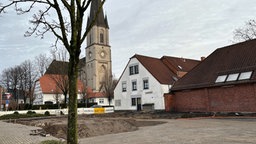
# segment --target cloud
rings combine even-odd
[[[136,53],[156,57],[160,57],[165,55],[198,59],[202,56],[207,56],[217,48],[232,44],[233,30],[238,27],[243,26],[244,22],[250,19],[255,19],[256,3],[251,0],[187,0],[185,1],[175,0],[111,0],[106,2],[104,9],[108,17],[110,28],[110,43],[112,50],[112,59],[113,73],[118,77],[122,72],[130,58]],[[23,37],[24,32],[28,29],[29,24],[28,21],[32,15],[16,16],[12,11],[0,17],[0,52],[2,56],[0,58],[0,71],[4,68],[12,65],[16,65],[27,59],[34,57],[41,53],[49,51],[49,48],[54,41],[53,37],[49,35],[42,40],[34,37],[26,38]],[[5,59],[10,59],[14,57],[16,58],[6,62]]]

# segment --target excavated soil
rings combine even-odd
[[[96,136],[109,134],[127,132],[134,131],[138,130],[139,127],[147,126],[151,126],[166,123],[158,119],[159,117],[160,116],[156,117],[151,114],[141,113],[132,113],[128,112],[130,113],[113,113],[109,114],[87,115],[79,115],[78,118],[78,132],[79,138],[83,138]],[[21,119],[16,121],[16,122],[21,124],[33,126],[40,127],[44,130],[46,134],[49,134],[55,137],[59,138],[66,139],[67,133],[67,116],[53,116],[55,117],[50,117],[27,119]]]

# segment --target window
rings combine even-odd
[[[178,66],[178,67],[181,71],[183,68],[179,65]]]
[[[132,106],[136,106],[136,98],[132,98],[131,100],[131,104]]]
[[[134,70],[132,65],[130,68],[129,66],[129,70],[131,76],[132,75],[134,74]]]
[[[242,72],[239,77],[238,79],[241,80],[246,80],[251,78],[252,72],[253,71],[248,71],[250,72]]]
[[[136,91],[137,89],[137,81],[132,81],[132,91]]]
[[[102,33],[100,33],[100,43],[104,43],[104,34]]]
[[[90,33],[89,38],[89,44],[92,44],[92,35]]]
[[[102,104],[104,103],[104,99],[99,99],[99,103]]]
[[[220,75],[222,76],[218,76],[215,82],[216,83],[218,83],[225,82],[227,75]]]
[[[230,82],[240,80],[247,80],[251,78],[253,71],[247,71],[249,72],[244,72],[231,74],[218,76],[215,82],[215,83]]]
[[[236,81],[239,75],[239,73],[234,73],[236,74],[229,74],[228,77],[226,81]]]
[[[127,90],[127,86],[126,82],[122,82],[122,92],[126,92]]]
[[[139,73],[139,69],[138,65],[133,65],[135,66],[130,66],[129,69],[130,75],[138,74]]]
[[[144,79],[143,82],[143,87],[144,91],[145,89],[149,89],[149,83],[148,79]]]
[[[119,99],[120,100],[115,100],[115,106],[121,106],[121,100]]]
[[[138,65],[136,65],[134,66],[135,74],[138,74],[139,72],[139,70]]]

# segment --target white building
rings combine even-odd
[[[115,110],[141,110],[145,109],[158,110],[164,110],[165,108],[164,94],[169,92],[170,87],[181,77],[189,70],[198,64],[198,61],[181,58],[169,57],[165,56],[160,59],[139,55],[134,55],[130,60],[127,65],[120,78],[114,92],[114,100]]]
[[[56,104],[58,100],[61,104],[64,100],[64,96],[63,93],[57,85],[55,80],[52,78],[57,76],[59,75],[48,74],[43,75],[40,79],[36,81],[34,93],[34,98],[33,105],[42,105],[46,103],[44,102],[50,102],[54,104]],[[81,81],[78,81],[78,97],[77,99],[81,101],[83,98],[82,92],[83,90],[83,86]],[[67,97],[68,99],[68,94]]]
[[[111,106],[115,105],[113,103],[113,96],[109,97],[104,96],[107,95],[103,92],[93,92],[93,90],[89,87],[88,86],[86,93],[87,93],[87,97],[89,101],[89,103],[97,103],[97,105],[102,106]]]

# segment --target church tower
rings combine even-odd
[[[109,24],[108,26],[107,16],[104,16],[103,9],[104,8],[102,8],[99,13],[97,18],[92,28],[88,34],[87,37],[86,58],[86,75],[87,85],[92,88],[93,92],[99,92],[104,83],[106,83],[112,75],[111,49],[109,43]],[[91,4],[90,15],[87,22],[87,28],[92,23],[96,15],[101,3],[101,0],[92,0]]]

